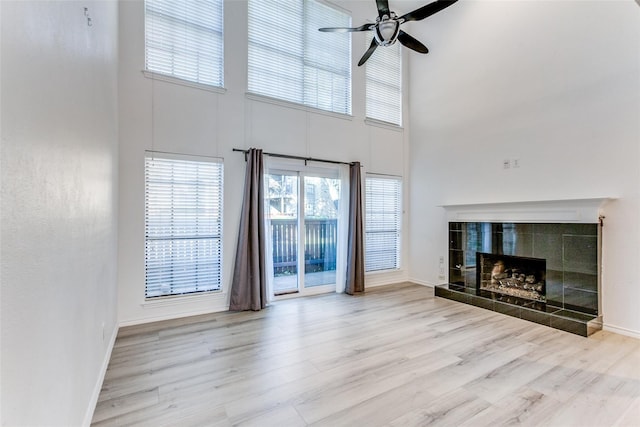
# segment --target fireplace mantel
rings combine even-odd
[[[596,223],[600,221],[602,214],[602,209],[605,203],[616,200],[611,197],[600,197],[598,198],[551,200],[505,202],[474,203],[468,204],[449,204],[439,206],[446,210],[447,222],[498,222],[521,223]]]

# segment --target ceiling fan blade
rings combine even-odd
[[[405,32],[401,30],[398,36],[398,41],[404,45],[404,46],[413,50],[420,53],[427,54],[429,51],[427,47],[419,41]]]
[[[378,46],[378,45],[375,38],[373,38],[369,48],[368,49],[364,54],[360,60],[358,64],[358,66],[360,66],[364,64],[369,58],[373,53]]]
[[[390,12],[388,2],[388,0],[376,0],[377,10],[378,8],[379,17],[381,17],[386,14],[388,16],[390,16]]]
[[[418,21],[426,18],[444,9],[458,1],[459,0],[437,0],[433,2],[415,10],[404,15],[399,18],[399,20],[410,21]]]
[[[359,27],[352,28],[346,27],[333,27],[319,28],[319,31],[324,32],[335,32],[342,33],[349,32],[368,31],[372,29],[375,25],[370,23],[369,24],[365,24]]]

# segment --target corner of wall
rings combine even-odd
[[[99,373],[92,393],[90,401],[83,420],[82,426],[89,427],[91,423],[97,404],[107,370],[111,357],[119,329],[119,325],[116,325],[113,330]]]

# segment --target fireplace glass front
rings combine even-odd
[[[546,302],[546,288],[545,284],[546,266],[545,259],[514,256],[476,252],[477,278],[476,283],[479,290],[488,291],[541,302]]]

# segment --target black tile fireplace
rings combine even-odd
[[[436,295],[468,303],[586,336],[596,330],[599,311],[598,278],[599,240],[597,223],[537,223],[449,222],[449,279],[448,284],[436,287]]]

